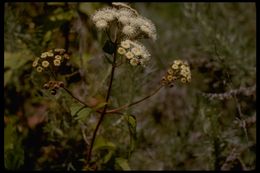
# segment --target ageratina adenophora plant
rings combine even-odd
[[[136,125],[134,116],[126,115],[122,112],[137,104],[144,101],[157,93],[163,86],[167,87],[171,87],[178,81],[185,84],[191,82],[191,74],[189,66],[187,62],[180,60],[174,60],[172,64],[169,64],[169,68],[162,77],[161,81],[158,81],[158,87],[148,95],[131,103],[112,109],[108,109],[114,105],[110,100],[111,90],[113,86],[114,75],[117,67],[118,69],[122,63],[128,63],[134,66],[141,66],[144,68],[149,64],[148,62],[152,60],[152,56],[149,51],[141,42],[144,39],[157,40],[156,28],[152,21],[142,16],[134,9],[124,3],[112,3],[112,6],[97,10],[91,17],[91,19],[95,26],[100,32],[104,32],[107,36],[108,42],[107,40],[103,48],[104,53],[111,55],[112,59],[109,60],[111,67],[110,77],[106,93],[105,102],[95,108],[76,97],[66,86],[65,81],[59,81],[59,68],[66,65],[70,58],[69,54],[67,53],[65,49],[58,48],[44,52],[38,57],[34,61],[32,65],[36,70],[37,72],[47,74],[49,75],[49,80],[44,83],[43,88],[51,93],[51,94],[56,95],[58,90],[62,90],[68,93],[73,98],[83,105],[77,112],[77,113],[81,111],[85,108],[92,108],[92,112],[99,114],[98,121],[92,133],[92,137],[86,143],[86,157],[84,160],[84,170],[93,170],[100,169],[99,164],[102,159],[98,160],[96,156],[93,160],[93,148],[101,124],[104,119],[105,115],[112,114],[117,114],[126,117],[129,121],[130,130],[135,131]],[[125,164],[122,156],[120,159],[116,159],[114,162]],[[106,163],[112,157],[105,156]],[[123,59],[123,61],[118,62],[119,58]]]

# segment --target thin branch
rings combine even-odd
[[[82,101],[72,94],[72,92],[67,89],[68,88],[62,87],[64,90],[76,100],[79,102],[85,106],[83,107],[91,107],[89,105]]]
[[[115,113],[123,109],[125,109],[137,104],[144,101],[157,93],[163,86],[164,85],[160,85],[159,87],[150,94],[147,96],[137,101],[133,102],[129,104],[127,104],[118,108],[106,111],[106,113]]]

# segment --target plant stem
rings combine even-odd
[[[85,103],[72,94],[72,92],[67,89],[68,88],[62,87],[66,92],[79,102],[85,106],[82,108],[82,109],[86,107],[91,107]]]
[[[106,113],[114,113],[120,111],[120,110],[128,108],[139,103],[144,101],[157,93],[163,86],[164,85],[160,85],[159,87],[150,94],[147,96],[139,100],[129,104],[127,104],[118,108],[106,111]]]
[[[87,163],[88,164],[91,160],[91,156],[94,142],[99,128],[102,121],[103,120],[106,113],[106,110],[108,106],[108,104],[106,104],[102,112],[101,113],[100,118],[98,122],[94,131],[93,136],[91,142],[91,143],[88,154]],[[106,97],[106,102],[108,103],[112,87],[113,80],[114,76],[114,72],[116,67],[116,57],[117,53],[115,52],[114,51],[113,60],[113,61],[111,73],[109,84],[109,85]]]

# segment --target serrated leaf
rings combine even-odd
[[[119,157],[120,158],[116,158],[115,161],[117,165],[121,168],[122,168],[122,170],[126,171],[127,170],[131,170],[131,168],[130,168],[127,160],[123,158]]]

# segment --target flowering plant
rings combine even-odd
[[[62,89],[70,95],[70,96],[83,105],[82,107],[75,111],[75,116],[84,109],[89,109],[89,114],[93,113],[100,114],[98,121],[92,132],[93,134],[91,139],[85,139],[87,152],[84,162],[84,170],[101,169],[100,163],[105,164],[111,160],[114,153],[115,145],[103,141],[102,147],[111,148],[113,150],[104,155],[98,155],[97,151],[93,159],[93,150],[97,150],[101,140],[97,138],[100,127],[106,115],[111,114],[120,115],[126,119],[129,127],[131,141],[136,140],[136,120],[134,116],[127,114],[127,109],[135,105],[144,101],[154,95],[164,86],[172,86],[179,78],[182,83],[189,83],[191,80],[191,74],[189,66],[187,62],[180,60],[175,60],[168,70],[166,75],[162,77],[162,81],[158,82],[159,86],[150,94],[142,98],[131,103],[117,107],[113,107],[113,103],[110,99],[116,69],[124,63],[128,63],[132,66],[142,66],[144,69],[149,63],[152,56],[146,47],[138,40],[145,39],[149,39],[156,40],[157,36],[155,26],[152,21],[142,16],[135,10],[128,5],[123,3],[112,3],[112,7],[103,8],[95,12],[91,17],[91,18],[97,29],[104,32],[108,38],[103,48],[105,54],[109,55],[107,58],[111,66],[110,77],[104,101],[94,106],[89,103],[83,101],[74,95],[67,87],[65,81],[61,81],[59,77],[59,71],[64,65],[65,67],[70,59],[69,53],[64,49],[58,48],[44,52],[34,60],[32,66],[40,73],[45,73],[49,77],[49,81],[43,85],[43,88],[51,91],[51,94],[56,95],[58,89]],[[127,158],[123,157],[115,158],[117,164],[122,168],[127,166]],[[134,142],[131,142],[130,152],[132,152],[134,148]],[[121,57],[121,63],[118,62]],[[101,149],[99,153],[103,153]]]

